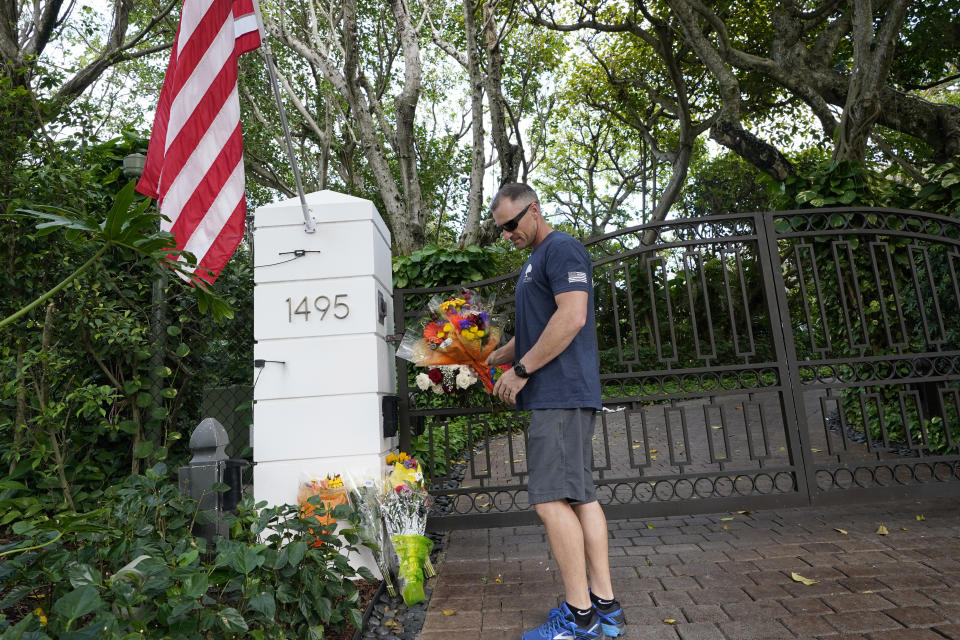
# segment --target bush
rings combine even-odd
[[[201,515],[196,502],[181,496],[161,463],[141,476],[130,476],[123,484],[107,489],[101,510],[85,514],[65,514],[49,519],[41,517],[15,523],[11,529],[20,539],[0,547],[0,637],[5,639],[169,637],[173,639],[249,637],[259,639],[322,638],[326,629],[340,629],[350,622],[359,629],[362,617],[354,578],[374,579],[366,569],[352,570],[346,556],[360,540],[353,527],[313,536],[294,505],[261,510],[248,496],[230,520],[231,539],[218,538],[210,545],[190,533],[193,524]],[[334,516],[357,522],[350,507],[335,508]]]

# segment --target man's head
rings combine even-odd
[[[521,183],[507,183],[500,188],[491,203],[491,213],[498,230],[504,238],[512,242],[517,249],[536,247],[550,229],[542,217],[539,200],[535,191],[528,185]]]

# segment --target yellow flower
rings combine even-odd
[[[38,607],[32,612],[37,615],[42,626],[46,626],[48,621],[47,617],[45,616],[42,607]]]
[[[463,306],[466,302],[464,299],[458,298],[448,300],[441,303],[440,306],[441,310],[445,312],[452,308],[454,309],[458,309]]]

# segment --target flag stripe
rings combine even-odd
[[[160,212],[170,219],[161,225],[176,236],[177,248],[195,254],[199,267],[209,268],[210,274],[199,268],[194,277],[213,282],[242,239],[246,208],[239,98],[237,88],[237,55],[260,46],[260,34],[252,0],[184,0],[180,24],[159,101],[144,173],[137,187],[142,193],[158,199]]]
[[[215,2],[215,0],[198,0],[189,4],[189,11],[186,1],[182,10],[177,49],[178,55],[182,52],[187,42],[190,40],[196,29],[212,6],[229,7],[229,5],[221,2]]]
[[[218,274],[226,265],[233,253],[233,249],[226,250],[227,247],[236,247],[243,238],[245,225],[245,202],[241,200],[229,218],[219,235],[198,265],[201,268],[197,270],[198,276],[207,281],[212,282],[207,276],[205,269]]]
[[[214,241],[220,233],[230,216],[244,196],[244,174],[242,160],[236,165],[200,223],[194,230],[184,248],[187,251],[199,256],[206,255]]]
[[[203,109],[198,109],[193,112],[180,132],[176,135],[166,153],[166,162],[171,168],[165,172],[163,182],[168,192],[183,189],[177,186],[185,179],[191,184],[197,184],[202,177],[201,167],[208,167],[217,152],[209,147],[211,135],[215,141],[222,141],[232,135],[232,130],[239,122],[240,110],[235,77],[227,78],[224,73],[211,84],[208,94],[199,102]],[[185,170],[200,171],[200,175],[189,176],[182,178],[180,174]],[[197,152],[201,150],[206,153],[206,165]]]
[[[233,31],[225,22],[215,38],[211,46],[206,49],[181,89],[173,99],[170,110],[170,120],[168,125],[166,145],[167,150],[186,122],[187,118],[200,106],[207,96],[207,92],[216,78],[220,75],[226,65],[230,64],[233,57]],[[236,78],[234,71],[234,82]]]
[[[172,214],[179,210],[186,211],[206,210],[211,206],[238,162],[242,160],[241,135],[239,122],[232,135],[220,141],[221,131],[212,132],[216,134],[216,139],[210,139],[205,142],[206,149],[199,151],[197,161],[199,166],[180,172],[184,179],[183,187],[174,194],[180,198],[171,200],[165,199],[162,204],[162,210],[168,208],[171,213],[165,213],[173,220],[170,230],[177,235],[184,234],[189,237],[200,223],[200,219],[189,216],[179,216],[174,220]],[[202,180],[189,180],[198,176]]]

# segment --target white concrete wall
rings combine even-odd
[[[396,446],[396,438],[382,438],[381,397],[395,393],[395,350],[384,338],[393,332],[392,276],[389,230],[371,202],[330,191],[307,194],[307,202],[316,221],[316,233],[305,233],[299,198],[263,206],[254,213],[255,291],[254,358],[272,361],[255,371],[253,445],[255,498],[272,504],[295,503],[300,481],[339,472],[344,477],[379,473],[385,452]],[[386,315],[381,323],[378,313],[378,291],[386,302]],[[290,260],[294,250],[307,250],[305,256]],[[360,560],[376,572],[368,555]]]

